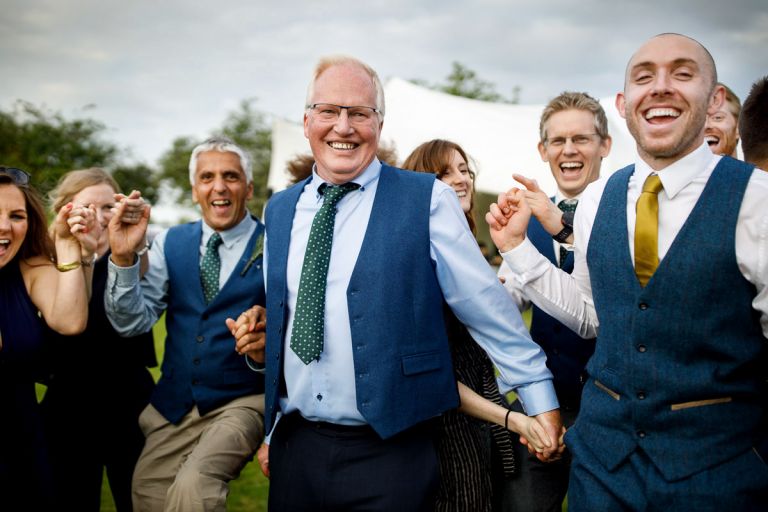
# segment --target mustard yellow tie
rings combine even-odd
[[[658,266],[659,262],[658,251],[658,194],[664,188],[658,174],[650,174],[644,183],[643,188],[636,206],[636,217],[634,251],[635,257],[635,273],[642,287],[646,285]]]

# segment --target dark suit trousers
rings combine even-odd
[[[554,462],[544,463],[538,460],[535,456],[530,454],[525,446],[519,443],[519,436],[515,436],[514,451],[517,468],[516,474],[509,480],[505,481],[502,500],[502,510],[506,512],[560,512],[568,488],[571,457],[569,450],[565,451],[563,458]],[[571,427],[578,411],[562,408],[560,413],[565,427]],[[524,412],[518,400],[511,404],[511,408],[517,412]]]
[[[269,510],[273,512],[376,511],[419,512],[432,509],[438,481],[438,467],[431,424],[421,424],[384,441],[369,427],[348,427],[319,422],[311,422],[294,413],[280,419],[272,436],[270,448],[270,473]]]

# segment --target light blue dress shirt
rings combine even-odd
[[[115,329],[121,336],[133,336],[148,331],[157,321],[167,307],[167,297],[169,277],[164,247],[168,230],[164,230],[156,236],[149,251],[149,269],[141,279],[138,260],[132,267],[119,267],[109,260],[108,267],[107,289],[105,295],[105,306],[108,318]],[[248,214],[242,221],[228,230],[220,232],[223,242],[219,249],[221,264],[219,278],[219,288],[223,287],[241,258],[258,223]],[[203,221],[201,242],[199,248],[201,262],[207,248],[207,243],[214,230]],[[233,312],[233,319],[242,312]]]
[[[325,314],[325,340],[321,359],[306,366],[289,347],[303,259],[313,219],[322,204],[318,188],[324,182],[313,169],[312,180],[305,187],[298,201],[291,232],[287,271],[287,310],[288,314],[283,363],[287,394],[279,399],[282,414],[298,410],[306,419],[352,425],[364,424],[365,420],[357,409],[351,334],[346,292],[364,238],[375,197],[381,170],[381,163],[376,159],[354,181],[361,188],[349,193],[338,203],[327,283]],[[488,354],[500,371],[501,392],[516,391],[530,416],[557,408],[558,404],[543,351],[531,339],[516,306],[511,300],[482,254],[468,226],[455,192],[436,178],[432,194],[429,220],[431,253],[439,283],[446,301],[459,319],[467,326],[472,336]],[[397,276],[373,276],[372,279],[397,279]]]

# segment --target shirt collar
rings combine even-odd
[[[382,166],[381,162],[375,157],[373,160],[360,175],[350,181],[359,185],[361,191],[364,190],[379,178],[381,172]],[[316,197],[320,198],[319,187],[324,183],[332,184],[325,181],[317,174],[315,163],[313,166],[311,180],[306,186],[308,190],[313,193]]]
[[[652,172],[656,172],[659,176],[666,196],[671,199],[693,181],[699,175],[710,171],[719,161],[721,156],[713,154],[706,142],[703,142],[701,146],[689,154],[659,171],[655,171],[644,161],[638,156],[635,166],[635,174],[640,187]]]
[[[246,213],[245,217],[238,224],[227,230],[218,232],[222,238],[223,245],[228,249],[231,249],[235,243],[248,233],[252,225],[255,221],[250,214]],[[207,244],[208,240],[215,230],[206,224],[204,220],[202,222],[202,236],[201,243],[203,246]]]
[[[581,195],[581,193],[572,197],[568,198],[561,192],[559,188],[557,188],[556,193],[554,197],[554,202],[557,206],[562,200],[579,200]]]

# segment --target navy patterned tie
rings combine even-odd
[[[578,199],[564,199],[559,202],[557,206],[561,211],[566,212],[575,212],[578,204]],[[566,249],[562,243],[559,248],[559,253],[560,257],[559,262],[559,267],[562,268],[564,267],[569,252],[572,252]]]
[[[219,290],[219,276],[221,263],[218,248],[223,242],[221,236],[218,232],[214,232],[208,240],[206,252],[201,263],[200,270],[201,280],[206,303],[210,303],[215,297]]]
[[[336,204],[349,192],[360,187],[354,183],[348,183],[336,186],[324,184],[318,190],[323,196],[324,202],[314,217],[304,258],[297,297],[296,308],[290,344],[291,350],[306,364],[318,359],[323,349],[324,339],[324,312],[327,275],[333,239],[333,233],[336,211]]]

